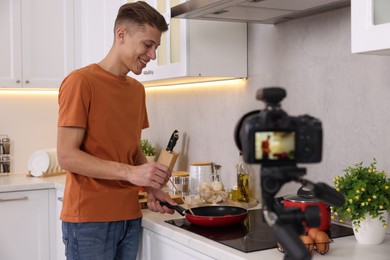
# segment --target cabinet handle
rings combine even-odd
[[[57,200],[62,202],[63,201],[63,197],[58,197]]]
[[[15,82],[19,84],[19,83],[22,81],[18,80]]]
[[[148,71],[144,71],[143,74],[146,75],[153,75],[154,73],[154,71],[152,70],[146,70]]]
[[[28,200],[28,197],[26,196],[17,198],[1,199],[0,197],[0,202],[16,201],[24,200]]]
[[[25,83],[28,84],[30,83],[29,80],[26,80]]]

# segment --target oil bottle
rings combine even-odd
[[[237,177],[237,200],[240,201],[245,202],[249,202],[250,197],[250,193],[249,186],[250,177],[247,165],[246,164],[243,159],[241,152],[240,155],[240,160],[238,164],[236,165]]]

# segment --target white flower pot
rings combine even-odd
[[[384,239],[386,231],[387,230],[383,227],[383,223],[380,221],[379,217],[375,218],[372,218],[372,216],[368,214],[365,214],[365,220],[361,220],[360,223],[360,227],[355,226],[354,221],[352,221],[352,225],[354,234],[357,241],[362,244],[371,245],[377,245],[382,243]],[[388,212],[384,210],[383,215],[383,216],[387,222],[388,220]]]
[[[147,161],[150,163],[150,162],[154,162],[155,160],[155,156],[146,156]]]

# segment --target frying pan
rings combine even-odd
[[[184,208],[180,206],[173,206],[167,203],[162,202],[161,205],[170,208],[174,209],[180,214],[185,217],[190,223],[201,226],[217,227],[218,226],[227,226],[237,224],[245,219],[248,213],[247,209],[239,207],[233,206],[206,206],[191,208],[194,214],[193,216],[189,210]]]

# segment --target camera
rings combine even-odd
[[[266,105],[263,110],[255,110],[244,115],[236,125],[234,136],[236,144],[247,163],[261,164],[261,186],[263,219],[273,228],[276,238],[288,254],[284,259],[311,259],[311,255],[298,236],[305,233],[304,222],[311,227],[319,226],[321,216],[319,206],[310,206],[302,212],[300,208],[287,208],[276,200],[275,196],[283,185],[291,181],[299,182],[317,198],[337,208],[345,203],[344,196],[325,183],[314,183],[301,177],[307,173],[305,168],[297,167],[296,163],[313,163],[320,162],[322,158],[322,146],[323,134],[321,121],[309,115],[289,116],[281,107],[280,103],[286,96],[286,91],[279,87],[271,87],[257,90],[256,99],[263,101]]]
[[[237,146],[242,153],[244,159],[247,163],[267,165],[275,166],[290,165],[297,163],[313,163],[320,162],[322,158],[322,138],[323,134],[321,121],[309,115],[293,116],[289,116],[281,107],[280,103],[286,96],[286,92],[283,88],[277,87],[271,87],[258,90],[256,94],[256,99],[265,102],[266,106],[263,110],[255,110],[244,115],[237,124],[235,130],[235,141]]]

